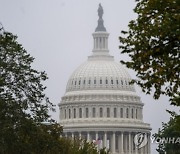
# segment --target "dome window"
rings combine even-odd
[[[92,110],[93,115],[91,116],[96,117],[96,108],[93,108],[93,112]]]
[[[117,86],[119,83],[117,79],[116,82]]]
[[[126,118],[129,118],[129,109],[127,107],[126,112]]]
[[[136,108],[136,119],[138,119],[138,110]]]
[[[117,118],[117,108],[114,108],[114,118]]]
[[[121,79],[121,83],[123,86],[123,81]]]
[[[125,83],[127,86],[127,81],[125,79]]]
[[[76,118],[76,109],[74,107],[74,118]]]
[[[66,115],[66,108],[65,111],[65,120],[67,116]]]
[[[90,117],[89,116],[89,111],[87,107],[86,109],[86,118]]]
[[[71,109],[69,109],[69,120],[71,117]]]
[[[79,108],[79,118],[82,118],[82,108]]]
[[[103,108],[100,108],[100,117],[103,117]]]
[[[120,117],[123,118],[123,108],[121,108],[120,111]]]
[[[107,117],[110,117],[110,108],[107,108]]]
[[[134,111],[132,107],[132,115],[131,116],[133,120],[134,117]]]

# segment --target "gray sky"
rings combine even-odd
[[[110,52],[115,58],[117,62],[123,59],[128,59],[127,55],[121,55],[118,48],[119,44],[118,36],[120,35],[121,30],[126,30],[129,21],[136,18],[138,16],[132,11],[136,3],[132,0],[66,0],[0,0],[0,21],[3,25],[6,31],[10,31],[14,34],[18,35],[18,40],[29,53],[35,58],[34,67],[39,70],[44,70],[48,73],[49,80],[45,83],[47,87],[46,93],[50,98],[53,103],[57,105],[60,101],[61,97],[64,95],[67,81],[74,70],[82,63],[87,60],[87,58],[91,53],[93,46],[93,42],[92,33],[94,32],[97,25],[98,16],[97,14],[98,4],[101,3],[104,10],[104,24],[107,30],[110,34],[109,41],[109,48]],[[151,96],[143,94],[137,86],[136,90],[142,101],[145,104],[144,109],[144,121],[151,124],[152,129],[152,133],[157,132],[158,128],[161,127],[161,123],[169,120],[169,116],[165,109],[173,109],[169,104],[167,97],[161,97],[157,102]],[[52,114],[53,118],[58,121],[58,115],[59,113],[57,106],[57,112]],[[132,78],[135,78],[135,72],[128,70]],[[151,147],[156,147],[153,143]],[[154,149],[151,153],[155,154]]]

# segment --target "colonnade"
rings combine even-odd
[[[80,132],[68,132],[64,133],[65,136],[71,138],[80,138],[85,139],[89,142],[95,142],[96,145],[97,143],[97,148],[100,149],[105,147],[110,150],[111,154],[150,154],[150,135],[151,134],[147,133],[147,144],[141,148],[137,148],[134,142],[134,137],[137,133],[136,132],[116,131],[91,131],[87,132],[84,131]]]
[[[94,37],[94,50],[99,49],[108,49],[108,40],[107,36],[105,37]]]

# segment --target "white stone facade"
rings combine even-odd
[[[88,61],[84,63],[74,71],[67,84],[66,92],[59,103],[60,115],[60,123],[63,127],[64,135],[68,137],[78,137],[86,139],[90,142],[94,140],[100,141],[97,148],[101,148],[105,147],[110,150],[112,154],[150,154],[150,131],[151,129],[149,124],[143,122],[143,104],[140,99],[140,97],[136,95],[134,86],[129,84],[131,80],[130,76],[120,63],[115,63],[113,56],[109,56],[108,43],[108,38],[109,34],[105,31],[98,31],[93,33],[94,43],[93,54],[88,57]],[[148,142],[143,148],[137,149],[134,143],[134,136],[139,132],[147,133]]]

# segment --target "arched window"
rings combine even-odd
[[[79,108],[79,118],[82,118],[82,108]]]
[[[106,78],[106,84],[108,84],[108,80]]]
[[[85,81],[87,80],[84,80],[83,84],[85,84]]]
[[[127,107],[126,112],[126,118],[129,118],[129,109]]]
[[[81,84],[81,80],[79,80],[79,86]]]
[[[76,82],[75,80],[75,84],[76,86]]]
[[[117,79],[116,82],[117,86],[119,83]]]
[[[90,117],[89,116],[89,111],[87,107],[86,109],[86,118]]]
[[[113,80],[111,80],[111,84],[113,84]]]
[[[102,79],[100,79],[100,84],[102,84]]]
[[[92,116],[95,117],[96,117],[96,108],[93,108],[92,114],[93,112]]]
[[[100,117],[103,117],[103,108],[100,108]]]
[[[134,118],[134,111],[132,107],[132,110],[131,117]]]
[[[69,109],[69,120],[71,117],[71,109]]]
[[[89,85],[91,82],[91,80],[89,80]]]
[[[136,119],[138,119],[138,110],[136,108]]]
[[[94,84],[96,84],[96,80],[94,80]]]
[[[76,118],[76,109],[74,107],[74,118]]]
[[[127,86],[127,81],[125,79],[125,83]]]
[[[121,108],[120,111],[120,117],[123,118],[123,108]]]
[[[107,117],[110,117],[110,108],[107,108]]]
[[[114,118],[117,118],[117,108],[114,108]]]
[[[123,86],[123,81],[121,79],[121,83]]]

